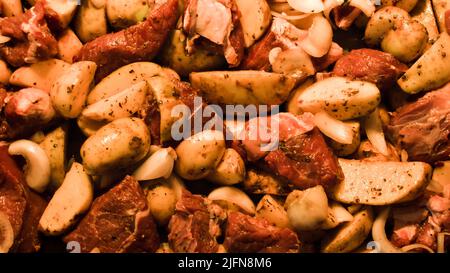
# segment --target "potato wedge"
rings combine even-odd
[[[411,15],[412,19],[416,20],[426,27],[428,33],[429,41],[430,46],[436,41],[439,36],[439,31],[434,14],[432,5],[431,0],[423,0],[418,2],[414,9],[411,11]]]
[[[202,91],[207,100],[211,103],[224,104],[242,104],[247,105],[251,104],[276,105],[280,104],[287,100],[290,93],[296,84],[296,79],[285,75],[260,71],[252,71],[218,71],[191,73],[190,78],[191,84]]]
[[[86,211],[88,210],[93,199],[93,187],[90,178],[83,168],[81,164],[74,162],[69,172],[67,173],[63,183],[53,196],[43,214],[39,222],[39,230],[48,235],[54,236],[62,234],[75,224],[78,217]]]
[[[343,225],[336,230],[331,233],[326,235],[321,244],[321,252],[328,253],[347,253],[357,248],[362,244],[369,234],[371,230],[373,224],[374,218],[373,212],[371,207],[367,207],[354,215],[354,216],[352,221]]]
[[[254,44],[254,42],[260,38],[263,35],[270,25],[272,17],[271,13],[271,9],[266,0],[236,0],[236,4],[240,12],[243,16],[240,17],[240,21],[244,35],[244,43],[247,48]]]
[[[160,55],[162,65],[170,67],[182,76],[187,77],[192,72],[206,71],[219,69],[226,66],[225,58],[221,55],[199,48],[195,50],[192,54],[188,54],[186,50],[186,42],[187,38],[181,29],[177,29],[172,31],[168,40]]]
[[[78,54],[82,47],[83,46],[81,42],[74,32],[70,29],[67,29],[59,36],[58,41],[58,55],[60,59],[68,63],[73,63],[73,57]]]
[[[351,204],[361,204],[379,206],[400,203],[413,200],[421,194],[430,181],[431,170],[431,166],[422,162],[371,162],[356,160],[339,159],[340,165],[344,173],[345,179],[340,183],[330,190],[329,194],[333,199],[342,203]]]
[[[162,142],[164,142],[172,139],[172,126],[180,117],[176,115],[172,115],[172,109],[179,105],[183,105],[183,103],[178,97],[178,92],[175,87],[171,80],[160,76],[156,76],[147,80],[149,87],[150,91],[153,95],[158,104],[160,115],[160,138]]]
[[[432,0],[432,4],[434,11],[436,19],[437,20],[440,32],[445,32],[446,30],[445,17],[445,12],[450,9],[450,2],[447,0]]]
[[[113,72],[108,76],[99,82],[92,90],[89,94],[87,101],[87,105],[92,104],[98,101],[112,96],[128,88],[132,85],[138,82],[149,79],[155,76],[165,76],[167,71],[162,69],[159,65],[154,63],[148,62],[137,62],[122,67],[118,69]]]
[[[316,187],[309,188],[303,191],[295,190],[290,193],[287,198],[285,204],[289,221],[292,226],[297,232],[318,230],[322,228],[327,221],[329,215],[328,198],[322,186],[314,186]]]
[[[290,98],[288,99],[287,106],[287,111],[293,114],[299,114],[303,113],[303,109],[302,111],[299,106],[300,106],[298,102],[299,98],[304,91],[312,85],[314,84],[314,80],[311,78],[309,78],[294,90],[291,94]]]
[[[423,91],[427,91],[435,89],[450,81],[450,47],[448,46],[450,43],[450,36],[445,32],[440,34],[439,39],[416,61],[398,81],[398,83],[402,90],[410,94],[415,94]]]
[[[59,76],[53,84],[50,91],[50,95],[55,109],[65,118],[75,118],[79,116],[86,102],[91,83],[93,80],[97,67],[96,63],[89,61],[83,61],[72,64],[69,69]]]
[[[106,9],[106,0],[83,0],[79,9],[76,16],[74,26],[75,31],[82,42],[86,43],[98,37],[106,34],[108,30],[107,26]]]
[[[380,91],[374,84],[360,81],[351,81],[345,78],[339,77],[331,77],[315,83],[308,87],[301,87],[294,92],[299,92],[299,94],[296,93],[290,103],[290,109],[295,109],[294,115],[303,112],[309,112],[316,113],[323,110],[332,116],[340,120],[347,120],[361,117],[371,113],[379,105],[381,98]]]
[[[49,159],[50,163],[51,174],[50,179],[50,185],[49,185],[52,190],[55,190],[60,187],[63,182],[65,175],[66,160],[67,142],[68,141],[67,128],[59,127],[46,135],[44,139],[40,144],[46,153]]]
[[[277,201],[270,195],[265,195],[259,202],[256,208],[256,217],[261,218],[266,220],[270,223],[276,226],[281,228],[290,227],[289,219],[287,213],[281,204]]]
[[[91,121],[104,123],[113,121],[114,120],[120,118],[132,116],[140,110],[146,99],[148,92],[148,84],[144,80],[133,85],[121,92],[115,95],[97,102],[88,106],[82,111],[80,119],[90,120]]]
[[[11,85],[16,85],[22,87],[34,87],[45,91],[50,93],[51,86],[59,76],[69,70],[70,64],[58,59],[50,59],[48,60],[39,62],[25,67],[21,67],[14,71],[9,80]]]
[[[9,69],[7,64],[2,60],[0,60],[0,84],[2,84],[7,85],[11,76],[11,70]]]

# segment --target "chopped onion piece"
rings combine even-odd
[[[433,250],[427,246],[426,246],[422,244],[412,244],[405,246],[400,249],[404,252],[408,252],[414,249],[424,249],[428,251],[430,253],[435,253],[434,250]]]
[[[370,0],[351,0],[349,4],[349,5],[359,9],[367,16],[370,17],[372,16],[376,9],[374,2]]]
[[[24,157],[26,161],[25,174],[25,179],[29,187],[36,191],[40,193],[44,192],[48,185],[50,181],[51,170],[50,166],[50,162],[49,158],[43,148],[36,143],[29,140],[23,140],[18,140],[10,144],[8,151],[10,155],[20,155]]]
[[[274,17],[278,17],[287,20],[300,20],[310,16],[311,14],[300,13],[296,15],[287,15],[287,14],[283,12],[284,13],[280,13],[273,11],[271,12]]]
[[[323,134],[324,134],[335,141],[344,144],[352,144],[354,131],[352,127],[347,124],[332,117],[327,113],[322,111],[315,114],[314,119],[315,124]]]
[[[277,57],[282,51],[282,48],[280,47],[276,47],[272,49],[269,53],[269,61],[272,66],[274,64]]]
[[[280,2],[270,3],[270,7],[272,11],[279,13],[284,13],[288,15],[292,15],[292,13],[298,13],[300,12],[294,9],[286,2],[287,0],[284,2]]]
[[[330,204],[330,209],[331,209],[334,215],[334,216],[338,223],[349,222],[353,220],[353,215],[345,208],[339,203],[337,202],[332,202],[331,206]]]
[[[208,200],[219,201],[224,201],[228,202],[237,206],[250,215],[255,215],[256,211],[255,205],[248,195],[239,189],[234,187],[225,186],[216,189],[211,192],[208,196]]]
[[[302,47],[310,56],[318,58],[325,56],[329,51],[332,45],[333,31],[332,27],[330,23],[327,19],[322,16],[317,16],[313,18],[313,22],[311,26],[308,30],[308,34],[306,38],[302,42]]]
[[[407,162],[408,160],[409,155],[408,154],[406,150],[402,149],[400,155],[401,161],[403,162]]]
[[[8,42],[12,39],[11,38],[6,36],[0,35],[0,44],[3,44]]]
[[[438,233],[437,238],[437,253],[445,253],[445,236],[450,236],[450,233],[448,232],[440,232],[442,233]]]
[[[378,109],[375,110],[375,111],[368,115],[365,119],[365,129],[367,137],[376,150],[386,156],[389,156],[389,153],[382,126],[382,123],[380,118]]]
[[[7,215],[0,211],[0,235],[1,233],[0,240],[0,253],[8,253],[8,252],[13,245],[14,243],[14,233],[13,228],[10,221],[9,220]]]
[[[289,5],[293,8],[299,11],[306,13],[318,13],[323,11],[324,9],[324,5],[322,1],[323,0],[288,0]]]
[[[324,12],[323,12],[325,16],[329,21],[330,19],[330,15],[333,9],[341,5],[346,1],[342,0],[325,0],[324,5]]]
[[[172,148],[164,148],[157,151],[153,154],[133,173],[133,176],[139,181],[151,180],[163,177],[167,179],[172,173],[174,162],[177,158],[176,153]]]
[[[373,224],[372,231],[372,237],[374,241],[378,243],[380,247],[380,251],[383,253],[400,253],[403,251],[402,250],[396,247],[388,240],[385,229],[385,225],[390,212],[390,207],[385,207],[379,214],[375,220]]]

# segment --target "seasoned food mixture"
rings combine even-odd
[[[101,253],[392,253],[416,252],[448,253],[450,248],[450,0],[26,0],[0,0],[0,253],[61,252]]]

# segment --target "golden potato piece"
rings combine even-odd
[[[373,223],[374,219],[373,212],[371,207],[367,207],[356,214],[351,222],[347,223],[340,227],[332,233],[326,235],[322,242],[321,247],[321,252],[330,253],[346,253],[350,252],[360,246],[364,241],[367,237],[371,230]]]
[[[242,104],[247,105],[252,104],[261,105],[277,105],[286,101],[291,91],[297,83],[296,79],[282,74],[259,71],[249,71],[216,71],[192,73],[190,77],[191,84],[202,91],[207,100],[211,103],[222,104]]]
[[[371,162],[356,160],[339,159],[339,163],[344,173],[345,179],[333,188],[330,192],[332,198],[337,201],[348,204],[362,204],[378,206],[393,204],[409,201],[414,199],[423,192],[423,190],[429,183],[431,171],[431,166],[422,162]]]

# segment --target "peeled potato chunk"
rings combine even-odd
[[[362,204],[378,206],[400,203],[413,200],[421,194],[429,182],[432,169],[430,165],[422,162],[371,162],[356,160],[338,159],[344,173],[345,179],[331,190],[331,197],[337,201],[348,204]]]

